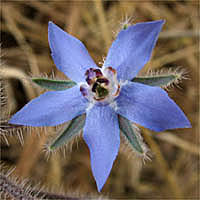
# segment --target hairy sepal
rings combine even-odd
[[[76,83],[72,81],[68,80],[56,80],[45,78],[32,78],[32,81],[41,87],[49,90],[53,90],[57,91],[61,90],[65,90],[72,87],[76,85]]]
[[[182,79],[186,78],[185,75],[185,71],[184,71],[180,69],[175,69],[177,70],[161,71],[154,71],[156,72],[150,71],[147,75],[141,76],[139,76],[132,79],[132,82],[136,82],[144,84],[151,86],[156,86],[164,88],[166,88],[174,84],[178,84]]]
[[[119,115],[118,116],[119,126],[121,131],[125,137],[131,145],[134,150],[141,155],[142,155],[146,153],[145,145],[143,144],[141,136],[139,137],[138,133],[134,130],[130,122],[125,118]]]
[[[77,117],[76,117],[72,120],[71,121],[68,126],[64,128],[60,135],[50,144],[49,149],[52,151],[60,147],[64,144],[65,144],[70,141],[71,141],[71,139],[78,135],[80,131],[83,127],[85,123],[85,114],[84,114]]]

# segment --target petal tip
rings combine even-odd
[[[155,21],[159,23],[162,24],[163,24],[167,21],[163,19],[160,20]]]
[[[162,28],[166,21],[167,20],[160,19],[162,20],[151,21],[155,24],[154,25],[158,27],[159,31],[159,33]]]
[[[186,119],[185,127],[183,128],[192,128],[192,126],[189,120],[186,118]]]
[[[59,28],[56,24],[51,21],[49,21],[48,24],[48,32],[49,34],[52,33],[58,29],[60,29],[60,26]]]
[[[105,183],[101,184],[103,183],[98,183],[96,180],[97,188],[98,192],[100,193]]]
[[[187,117],[186,117],[184,113],[183,112],[183,116],[182,121],[179,126],[175,127],[176,128],[192,128],[192,126],[190,122]]]
[[[16,115],[13,115],[9,120],[8,123],[10,124],[21,125],[23,124],[21,124],[19,119],[17,119]]]
[[[8,119],[8,123],[10,124],[14,124],[14,121],[12,117],[9,121]]]
[[[51,27],[52,29],[52,26],[56,25],[51,21],[49,21],[48,24],[48,31]]]

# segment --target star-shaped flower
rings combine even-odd
[[[120,144],[120,131],[118,121],[118,114],[133,122],[155,131],[162,131],[167,129],[182,128],[190,127],[190,123],[184,114],[171,98],[170,99],[165,91],[159,87],[155,87],[131,81],[149,60],[161,29],[164,22],[163,20],[149,22],[139,23],[120,31],[116,39],[113,43],[109,51],[102,68],[99,68],[92,59],[82,42],[67,33],[51,22],[49,22],[48,36],[53,59],[58,69],[68,76],[72,80],[77,83],[73,88],[60,91],[49,91],[32,100],[27,104],[11,118],[10,123],[31,126],[55,126],[68,121],[82,114],[86,113],[86,119],[83,132],[83,137],[90,150],[91,164],[92,171],[97,184],[99,192],[105,183],[110,173],[113,163],[117,156]]]

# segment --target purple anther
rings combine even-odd
[[[91,68],[87,70],[85,74],[86,76],[87,77],[91,79],[92,79],[96,77],[96,73],[95,73],[93,68]]]
[[[103,75],[100,69],[94,69],[94,71],[96,74],[96,76],[97,78],[103,76]]]
[[[93,83],[93,79],[92,79],[88,77],[87,76],[86,81],[88,84],[89,85],[91,85]]]
[[[87,89],[82,86],[80,86],[80,92],[81,92],[83,96],[87,96],[88,94],[88,93]]]
[[[85,75],[86,76],[88,76],[89,73],[92,68],[88,68],[90,69],[86,70]]]
[[[108,70],[114,74],[116,74],[116,70],[111,67],[108,67]]]

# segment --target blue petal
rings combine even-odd
[[[160,21],[155,21],[142,23],[138,23],[134,25],[129,27],[125,30],[121,30],[116,39],[113,43],[108,53],[108,55],[105,61],[104,66],[110,66],[116,69],[118,73],[118,79],[126,80],[130,80],[134,78],[141,69],[149,60],[158,37],[158,35],[161,30],[164,20],[158,20]]]
[[[65,32],[60,28],[52,22],[49,22],[48,33],[49,44],[52,52],[52,57],[58,69],[63,72],[72,80],[76,82],[81,82],[85,80],[85,79],[84,75],[87,69],[91,67],[95,68],[97,67],[96,65],[90,56],[87,50],[81,41],[80,41],[74,37]]]
[[[145,85],[138,83],[133,83],[129,82],[128,84],[123,87],[117,100],[118,109],[117,112],[118,113],[130,120],[145,127],[155,131],[162,131],[167,129],[182,128],[187,128],[191,127],[190,123],[187,118],[181,110],[172,99],[170,99],[167,93],[162,89],[158,87],[154,87]]]
[[[87,105],[87,101],[82,95],[80,91],[78,86],[62,91],[53,91],[47,92],[34,99],[27,104],[19,111],[13,116],[9,122],[9,123],[21,125],[32,126],[53,126],[64,123],[65,122],[74,118],[75,117],[84,113]]]
[[[118,119],[116,113],[108,106],[94,106],[86,115],[86,123],[84,128],[83,135],[84,139],[88,146],[90,151],[91,163],[92,172],[97,184],[98,190],[99,192],[105,183],[109,175],[112,168],[113,163],[118,153],[119,148],[120,144],[120,133],[118,123]]]

